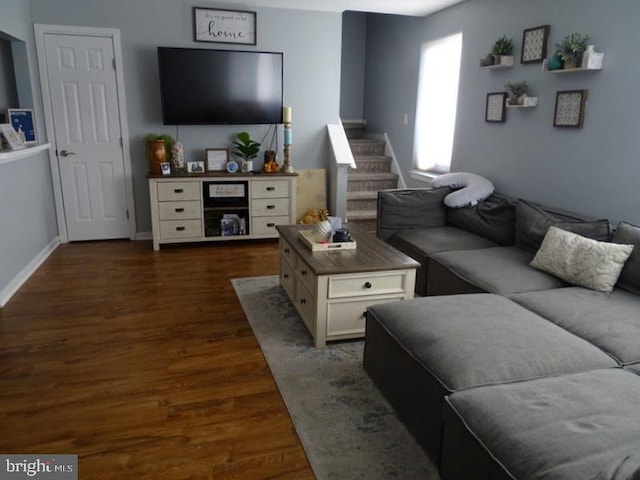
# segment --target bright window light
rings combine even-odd
[[[414,167],[419,170],[426,170],[438,172],[449,172],[451,163],[456,115],[462,44],[462,32],[438,40],[423,44],[421,54],[414,141]]]

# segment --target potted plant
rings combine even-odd
[[[555,45],[558,51],[560,56],[564,62],[564,68],[575,68],[579,65],[583,54],[590,39],[589,35],[585,35],[578,33],[572,33],[564,38],[562,42]]]
[[[505,35],[502,35],[493,45],[491,51],[491,55],[493,56],[495,65],[509,64],[513,64],[513,40]]]
[[[524,81],[519,82],[508,82],[505,86],[511,93],[508,101],[510,105],[521,105],[523,104],[528,92],[528,84]]]
[[[161,163],[169,162],[171,158],[171,153],[175,140],[169,134],[163,134],[149,133],[144,137],[144,141],[146,148],[146,152],[149,165],[149,171],[153,174],[162,174]]]
[[[251,139],[249,133],[245,131],[236,134],[236,141],[232,142],[236,149],[233,153],[239,157],[245,162],[249,162],[258,156],[261,144]],[[250,168],[244,166],[243,170],[246,171],[251,170]]]

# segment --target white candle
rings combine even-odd
[[[291,123],[292,114],[292,110],[291,107],[284,107],[283,110],[283,122],[286,123]]]

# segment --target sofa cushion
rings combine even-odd
[[[533,268],[529,265],[535,255],[532,251],[513,246],[488,248],[480,250],[450,251],[438,253],[432,256],[432,262],[436,262],[445,267],[447,271],[468,283],[480,288],[486,292],[504,295],[514,293],[566,287],[567,283],[556,277]],[[447,281],[445,279],[430,279],[429,282]]]
[[[533,267],[556,276],[570,283],[603,292],[611,292],[618,279],[624,265],[633,249],[633,245],[623,245],[614,243],[597,241],[551,226],[548,230],[540,247],[530,265]]]
[[[452,191],[449,187],[434,189],[415,189],[380,191],[378,195],[378,234],[384,241],[399,231],[403,231],[407,229],[422,228],[442,226],[445,224],[445,207],[442,201],[446,195]]]
[[[584,220],[559,213],[551,213],[520,198],[516,206],[516,216],[515,241],[516,245],[536,251],[538,250],[547,231],[550,226],[555,226],[567,231],[579,234],[586,237],[601,241],[608,241],[610,237],[610,225],[607,219],[591,221]]]
[[[368,308],[368,312],[419,362],[450,392],[473,387],[616,366],[616,362],[596,347],[504,297],[490,294],[471,294],[456,296],[429,297],[375,305]]]
[[[461,208],[448,208],[446,212],[446,219],[447,223],[470,232],[472,232],[492,240],[501,246],[513,245],[515,240],[515,205],[507,200],[490,197],[490,199],[480,202],[476,206]]]
[[[640,424],[640,411],[637,407],[637,400],[640,396],[640,378],[621,369],[616,368],[578,373],[570,375],[468,390],[456,393],[448,397],[444,413],[444,436],[441,469],[442,478],[483,480],[488,478],[533,479],[571,479],[590,480],[611,470],[612,465],[620,464],[625,458],[636,455],[640,448],[640,436],[637,429]],[[496,466],[508,475],[484,475],[488,465]],[[634,465],[629,465],[630,471],[634,471]]]
[[[636,364],[626,365],[625,368],[632,372],[638,375],[640,375],[640,363],[634,363]]]
[[[480,201],[490,196],[494,192],[494,187],[491,181],[479,175],[467,172],[457,172],[440,175],[431,181],[431,186],[436,187],[441,187],[445,186],[460,189],[447,195],[444,199],[444,203],[447,207],[456,208],[475,205]]]
[[[609,294],[578,287],[567,288],[518,294],[508,296],[514,301],[607,352],[624,364],[640,362],[640,296],[620,289],[615,289]]]
[[[626,263],[622,271],[617,285],[620,287],[640,295],[640,227],[625,222],[621,222],[614,232],[612,241],[616,243],[625,244],[631,244],[635,246],[634,250]]]

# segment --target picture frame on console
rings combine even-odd
[[[226,171],[226,166],[229,159],[230,154],[228,148],[206,148],[206,155],[207,171]]]
[[[32,109],[10,108],[7,111],[7,120],[23,139],[27,146],[37,144],[37,135],[34,118],[34,113]]]
[[[21,137],[10,123],[0,124],[0,139],[2,148],[7,148],[11,150],[15,150],[23,148],[26,146],[23,138]]]
[[[253,11],[218,9],[194,7],[193,11],[194,19],[194,40],[201,42],[209,42],[233,44],[253,45],[257,45],[257,14]]]
[[[188,162],[187,163],[187,173],[195,173],[199,174],[204,173],[204,166],[205,162],[203,161],[190,161]]]

